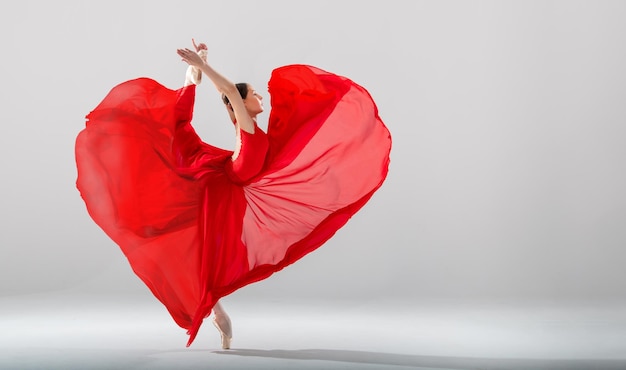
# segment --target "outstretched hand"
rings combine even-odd
[[[195,67],[200,67],[204,62],[200,56],[195,52],[187,48],[183,49],[177,49],[177,54],[181,57],[183,61]]]
[[[204,50],[208,50],[208,49],[205,43],[196,44],[195,40],[192,37],[192,43],[196,51],[195,52],[187,48],[181,49],[177,49],[177,54],[181,57],[183,61],[195,67],[200,67],[204,62],[198,54],[199,51]]]

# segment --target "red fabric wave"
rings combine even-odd
[[[273,70],[269,85],[271,107],[267,135],[257,128],[254,135],[243,132],[240,156],[233,162],[232,152],[203,143],[191,126],[195,89],[193,85],[173,91],[148,78],[136,79],[117,85],[88,116],[85,128],[76,139],[77,186],[92,218],[121,248],[134,271],[165,306],[177,324],[191,334],[187,346],[192,343],[204,318],[208,316],[217,300],[243,286],[264,279],[321,246],[359,210],[382,184],[388,171],[391,136],[379,116],[374,102],[365,89],[346,78],[307,65],[290,65]]]

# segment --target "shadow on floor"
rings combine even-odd
[[[284,359],[307,360],[316,360],[355,363],[423,368],[470,370],[529,370],[533,369],[550,370],[621,370],[626,369],[626,360],[586,359],[539,359],[487,358],[423,356],[361,351],[319,349],[283,350],[234,349],[235,350],[213,351],[213,353],[225,355]]]

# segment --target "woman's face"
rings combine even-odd
[[[262,101],[263,97],[259,94],[257,92],[251,85],[248,85],[248,92],[245,100],[244,98],[244,103],[250,115],[253,117],[260,113],[264,111]]]

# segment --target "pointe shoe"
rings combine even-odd
[[[217,318],[213,318],[213,323],[220,333],[221,337],[221,341],[222,349],[230,349],[230,346],[232,338],[232,332],[230,320],[227,316],[226,318],[226,322],[222,322],[222,327],[218,322]]]
[[[189,66],[186,73],[184,86],[193,85],[191,84],[198,85],[202,82],[202,71],[195,67]],[[207,59],[207,50],[199,50],[198,54],[205,63]]]

